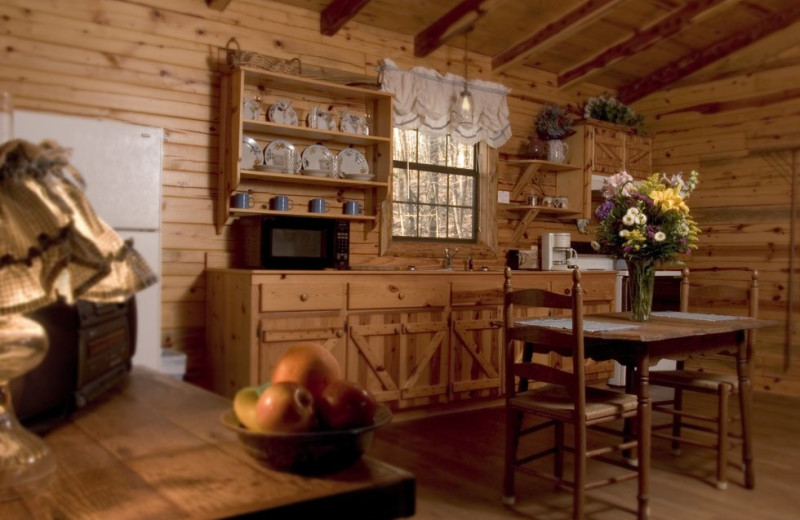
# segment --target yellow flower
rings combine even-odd
[[[689,209],[679,192],[672,188],[668,188],[660,191],[652,191],[649,195],[653,202],[661,207],[663,211],[668,211],[674,209],[679,210],[687,214],[689,213]]]

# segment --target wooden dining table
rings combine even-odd
[[[614,360],[634,370],[633,387],[628,389],[638,396],[638,409],[636,434],[638,438],[637,454],[642,476],[637,493],[639,520],[649,519],[649,490],[651,439],[651,403],[649,379],[650,366],[662,359],[684,360],[694,356],[728,351],[735,356],[740,389],[739,396],[745,426],[750,424],[751,400],[750,369],[753,349],[747,339],[747,332],[754,329],[777,325],[774,321],[746,317],[664,311],[652,313],[650,320],[643,322],[631,322],[629,312],[622,312],[586,315],[584,319],[585,355],[595,361]],[[755,479],[753,470],[751,442],[744,442],[743,449],[746,487],[753,488]],[[552,318],[540,320],[523,320],[517,323],[532,331],[538,327],[553,326]],[[569,350],[560,345],[537,345],[532,346],[536,352],[554,352],[567,357]],[[524,333],[518,339],[525,341]]]
[[[250,518],[288,519],[305,518],[392,519],[413,516],[415,512],[415,477],[408,472],[365,455],[354,464],[335,473],[309,476],[271,470],[249,456],[235,434],[223,426],[220,416],[231,408],[231,400],[143,367],[135,367],[126,381],[43,436],[54,456],[57,468],[53,476],[36,489],[16,500],[0,501],[0,519],[117,520],[156,520]]]

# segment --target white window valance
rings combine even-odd
[[[489,146],[497,148],[505,144],[512,135],[509,120],[509,113],[506,96],[511,90],[498,83],[471,79],[467,84],[474,100],[474,115],[472,121],[463,122],[454,117],[454,105],[464,85],[464,77],[448,73],[443,75],[432,69],[417,67],[407,70],[399,69],[391,59],[383,59],[379,71],[382,90],[395,94],[393,108],[393,122],[395,127],[405,129],[415,129],[430,135],[450,134],[453,141],[472,145],[484,140]]]

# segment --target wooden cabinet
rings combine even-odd
[[[511,204],[500,204],[498,208],[504,210],[519,220],[515,226],[512,240],[514,244],[518,243],[529,225],[538,217],[543,217],[559,219],[572,219],[582,217],[584,190],[584,175],[581,167],[573,164],[551,162],[540,160],[511,160],[504,163],[513,167],[523,167],[515,182],[510,195]],[[535,177],[540,172],[549,172],[555,175],[554,187],[546,189],[539,185],[540,191],[545,191],[548,196],[566,196],[568,201],[567,207],[562,207],[538,205],[534,206],[525,203],[529,191],[532,191]]]
[[[502,294],[503,276],[501,272],[401,273],[287,272],[211,269],[207,271],[208,298],[207,379],[211,390],[231,398],[240,387],[267,381],[276,362],[289,345],[301,341],[316,341],[326,346],[337,358],[346,378],[360,383],[395,410],[421,408],[500,396],[502,391]],[[584,273],[583,285],[589,310],[600,312],[613,310],[615,272]],[[571,289],[570,272],[515,272],[513,280],[515,288],[538,287],[560,292]],[[594,377],[607,377],[612,368],[607,364],[590,364]],[[551,355],[552,364],[561,360]]]
[[[335,218],[375,223],[381,202],[386,196],[390,177],[392,156],[392,95],[384,92],[329,83],[297,76],[238,66],[222,77],[221,88],[220,170],[215,215],[216,230],[219,234],[230,219],[242,216],[274,214]],[[369,180],[355,180],[294,174],[265,172],[240,167],[245,137],[255,140],[262,151],[275,139],[285,139],[293,145],[299,157],[308,145],[321,144],[335,154],[350,146],[362,154],[374,178]],[[315,108],[332,112],[337,123],[344,111],[365,117],[370,123],[369,136],[333,130],[310,128],[306,122],[308,112]],[[276,123],[267,119],[265,109],[278,100],[288,101],[298,117],[298,125]],[[231,195],[237,192],[248,192],[255,203],[251,209],[231,208]],[[294,205],[290,211],[274,211],[270,209],[270,199],[276,195],[289,195]],[[326,213],[308,213],[308,200],[319,197],[327,200],[331,209]],[[346,200],[358,200],[364,209],[362,215],[343,215],[342,206]],[[252,103],[257,98],[262,107],[256,120],[251,112],[243,110],[245,101]]]
[[[575,124],[576,134],[567,139],[570,149],[570,156],[573,163],[582,165],[584,182],[583,194],[580,198],[583,203],[583,214],[585,218],[591,218],[591,179],[593,175],[609,176],[624,170],[636,178],[644,178],[652,174],[652,142],[649,137],[634,135],[629,132],[628,128],[606,122],[593,120],[581,120]]]

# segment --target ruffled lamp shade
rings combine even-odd
[[[45,142],[38,146],[22,140],[15,140],[0,146],[0,314],[25,313],[54,302],[60,296],[70,301],[78,297],[99,302],[121,301],[156,282],[156,276],[141,256],[108,225],[95,214],[85,196],[82,179],[68,164],[65,151],[52,142]]]

